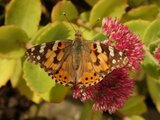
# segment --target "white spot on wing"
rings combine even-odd
[[[97,47],[97,52],[99,53],[103,52],[102,51],[100,44],[98,42]]]
[[[113,58],[114,56],[114,52],[110,52],[110,54]]]
[[[31,49],[31,51],[32,53],[35,49],[33,46]]]
[[[58,45],[59,41],[56,41],[52,48],[52,50],[55,50],[53,51],[57,50]]]
[[[120,68],[120,65],[115,66],[118,68]]]
[[[115,58],[114,60],[113,58],[112,63],[115,64],[116,62]]]
[[[39,56],[37,56],[37,60],[40,60],[42,58]]]
[[[108,48],[109,52],[110,50],[110,54],[113,58],[114,56],[114,48],[110,46]]]
[[[126,64],[128,62],[128,58],[126,56],[123,61],[123,64]]]
[[[45,47],[46,45],[46,43],[44,43],[41,45]]]
[[[120,51],[119,54],[121,56],[124,54]]]
[[[42,53],[44,52],[44,48],[46,47],[46,43],[43,43],[40,48],[39,52]]]
[[[116,67],[111,67],[111,70],[114,70],[115,68]]]
[[[108,46],[109,51],[111,52],[112,50],[112,53],[114,48],[112,46]]]
[[[44,52],[44,47],[42,50],[41,48],[39,52],[42,53]]]

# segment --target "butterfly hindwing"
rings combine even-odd
[[[73,58],[72,60],[72,54],[71,51],[63,62],[61,66],[57,72],[55,73],[51,73],[52,79],[53,77],[56,81],[56,82],[66,86],[72,86],[75,82],[76,76],[76,72],[73,68],[72,63]]]

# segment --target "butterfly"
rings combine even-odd
[[[41,68],[43,68],[48,74],[48,75],[52,77],[56,82],[66,86],[71,86],[75,85],[82,86],[89,86],[94,85],[101,81],[106,76],[111,73],[115,69],[123,67],[128,64],[128,60],[124,53],[124,52],[117,50],[113,47],[105,44],[99,41],[93,40],[95,41],[83,40],[82,38],[82,34],[79,30],[75,34],[75,40],[58,40],[54,42],[42,43],[44,44],[37,45],[31,48],[26,51],[26,58],[30,61],[39,64]]]

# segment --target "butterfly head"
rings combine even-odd
[[[75,34],[75,39],[78,40],[82,40],[82,32],[81,31],[77,31]]]

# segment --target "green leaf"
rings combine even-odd
[[[41,97],[45,100],[49,102],[53,102],[58,103],[62,102],[67,94],[69,89],[71,88],[67,87],[66,87],[62,85],[58,84],[55,85],[57,86],[52,87],[52,88],[49,92],[40,94]]]
[[[160,1],[158,0],[149,0],[149,3],[151,3],[155,4],[160,5]]]
[[[23,29],[28,35],[30,37],[37,31],[40,20],[41,14],[41,4],[40,0],[12,0],[7,7],[7,9],[5,17],[5,24],[10,25],[10,24],[15,25]]]
[[[149,20],[153,20],[158,16],[159,10],[158,11],[159,7],[155,5],[142,5],[144,6],[140,6],[136,8],[132,9],[128,12],[124,18],[125,20],[126,18],[126,21],[133,19],[140,19]]]
[[[50,78],[47,73],[47,72],[44,71],[44,70],[40,68],[40,66],[33,63],[28,62],[27,60],[26,62],[25,60],[23,69],[24,73],[23,78],[25,79],[28,86],[34,91],[38,93],[43,93],[47,92],[51,90],[54,85],[55,87],[55,81]]]
[[[56,20],[62,21],[63,20],[67,20],[68,19],[70,21],[77,18],[78,16],[78,12],[76,8],[72,2],[70,1],[62,0],[64,1],[60,1],[53,7],[51,15],[51,18],[53,22]],[[66,16],[65,18],[65,15],[62,14],[65,12]]]
[[[153,77],[149,75],[147,75],[147,84],[149,92],[150,95],[158,111],[160,112],[160,85],[157,81],[156,83],[157,80]]]
[[[160,76],[160,71],[158,67],[157,66],[158,62],[156,65],[155,62],[157,62],[153,56],[148,50],[145,55],[145,57],[142,64],[144,71],[149,75],[155,78],[156,79],[158,79]]]
[[[140,116],[135,115],[130,117],[129,116],[129,120],[146,120],[144,118]]]
[[[14,71],[16,61],[15,60],[1,59],[0,60],[0,87],[4,86],[8,81],[12,75]]]
[[[141,114],[146,112],[147,111],[147,107],[144,101],[145,97],[143,96],[133,96],[129,98],[122,109],[119,110],[119,111],[121,114],[129,116],[130,115]]]
[[[80,17],[82,20],[89,21],[90,11],[84,11],[86,12],[82,12],[80,15]]]
[[[92,108],[92,104],[89,102],[85,102],[85,104],[83,106],[82,112],[79,120],[101,120],[102,118],[102,113],[98,111],[93,110]]]
[[[125,12],[126,7],[128,6],[125,0],[117,0],[119,1],[115,0],[99,0],[94,6],[92,10],[91,9],[90,18],[89,20],[91,24],[95,24],[95,22],[96,22],[98,18],[102,18],[101,19],[104,17],[112,17],[121,18],[122,16]]]
[[[101,40],[102,41],[107,40],[107,36],[102,33],[98,33],[94,35],[92,40]]]
[[[16,59],[15,65],[14,72],[11,77],[10,82],[11,80],[12,87],[16,87],[18,83],[22,78],[21,79],[22,73],[22,64],[21,59],[17,60]]]
[[[146,46],[147,45],[148,47],[148,45],[157,40],[160,40],[160,26],[159,28],[160,24],[160,18],[158,18],[152,22],[147,28],[144,33],[143,39]]]
[[[94,6],[97,2],[99,0],[86,0],[84,1],[90,5],[90,6]]]
[[[81,27],[81,31],[85,31],[83,33],[83,38],[86,40],[93,40],[94,35],[95,37],[96,32],[92,30],[91,30]]]
[[[64,21],[63,24],[68,28],[63,30],[66,31],[68,31],[68,33],[67,36],[68,34],[67,39],[75,40],[73,39],[75,39],[75,34],[80,28],[75,24],[67,22]]]
[[[74,33],[74,29],[70,27],[72,26],[68,24],[70,23],[62,22],[64,23],[60,22],[55,22],[51,24],[49,24],[39,30],[31,40],[31,43],[34,44],[38,44],[46,42],[50,42],[56,40],[60,40],[69,38],[73,38],[74,34],[72,33]]]
[[[146,0],[128,0],[128,2],[129,6],[133,7],[138,6],[144,2]]]
[[[38,104],[39,103],[42,101],[42,98],[40,97],[39,96],[37,93],[32,91],[27,85],[25,80],[21,77],[18,82],[16,86],[16,87],[22,95],[26,96],[28,99]]]
[[[14,71],[11,76],[11,79],[10,79],[12,87],[15,88],[17,88],[20,92],[21,94],[25,96],[30,100],[31,100],[36,103],[38,103],[42,100],[41,99],[38,94],[32,91],[31,90],[26,84],[26,82],[22,77],[22,64],[21,60],[16,60],[15,64]]]
[[[10,26],[4,26],[0,27],[0,57],[7,58],[19,58],[23,56],[25,51],[25,42],[26,42],[28,38],[24,31],[17,27],[12,25],[8,25]]]
[[[138,37],[139,35],[142,40],[143,36],[145,30],[150,24],[150,22],[145,20],[132,20],[125,23],[125,25],[127,25],[131,31],[138,35]]]

